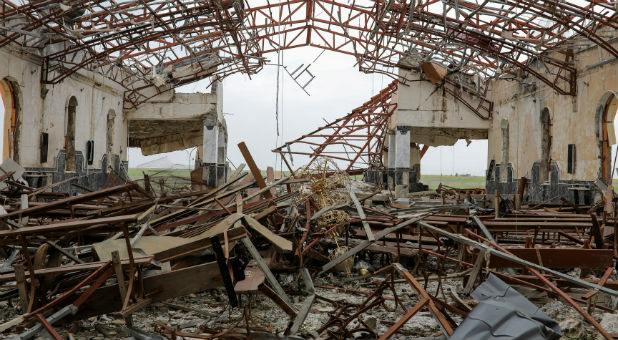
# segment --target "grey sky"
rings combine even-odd
[[[392,78],[378,74],[364,74],[354,67],[355,59],[350,56],[327,51],[309,68],[316,77],[307,87],[310,97],[303,91],[281,67],[280,73],[280,105],[279,112],[280,136],[277,137],[275,112],[277,68],[277,54],[268,55],[273,65],[267,66],[250,80],[245,74],[235,74],[225,79],[223,93],[224,102],[223,107],[228,127],[228,157],[235,166],[244,161],[237,147],[238,142],[245,141],[260,167],[275,166],[280,167],[280,162],[271,150],[284,142],[292,140],[323,125],[348,113],[354,108],[359,106],[391,82]],[[454,146],[430,148],[422,162],[422,172],[428,174],[437,174],[468,173],[474,175],[484,175],[487,159],[487,141],[473,141],[468,148],[463,140]],[[283,63],[291,72],[300,65],[310,63],[320,54],[321,50],[309,47],[287,50],[283,56]],[[129,166],[136,166],[145,162],[163,156],[157,155],[146,157],[142,156],[140,150],[132,148],[129,152]],[[166,154],[174,163],[185,164],[189,163],[189,151],[178,151]],[[209,92],[204,81],[182,87],[181,92]],[[295,159],[294,167],[302,165],[301,160]],[[191,155],[192,160],[196,154],[194,150]]]

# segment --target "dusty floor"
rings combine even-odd
[[[244,308],[232,308],[228,305],[225,290],[216,289],[174,299],[168,302],[154,304],[133,314],[134,327],[147,332],[154,332],[154,326],[159,322],[188,333],[200,333],[200,326],[211,329],[226,328],[238,324],[239,328],[244,329]],[[372,289],[367,280],[346,280],[343,274],[336,273],[328,275],[315,281],[317,297],[299,335],[305,338],[323,339],[328,337],[326,331],[318,335],[317,330],[329,321],[330,316],[336,311],[336,307],[325,299],[352,304],[360,304],[366,299],[366,295],[337,289],[323,288],[339,281],[339,287],[354,290],[370,291]],[[536,304],[542,306],[542,310],[561,324],[565,334],[564,339],[598,339],[600,335],[589,326],[583,323],[580,315],[570,307],[541,293],[522,287],[515,288]],[[124,329],[125,323],[123,319],[113,314],[92,318],[68,325],[58,326],[58,331],[75,339],[118,339],[131,338]],[[268,331],[282,334],[291,319],[276,304],[258,292],[250,295],[243,294],[241,298],[249,313],[252,326],[263,327]],[[414,337],[441,338],[442,334],[438,324],[429,311],[424,309],[407,322],[392,339],[408,339]],[[399,309],[395,312],[390,312],[379,306],[368,311],[363,316],[363,321],[371,325],[380,334],[384,333],[390,326],[402,316],[403,310]],[[397,283],[396,288],[397,295],[407,308],[411,308],[419,299],[415,290],[406,283]],[[450,303],[449,290],[460,292],[462,288],[462,279],[444,279],[442,290]],[[18,309],[9,306],[7,302],[0,302],[0,319],[8,320],[18,314]],[[606,326],[618,330],[618,322],[615,317],[605,315],[598,308],[593,315],[598,320],[604,319]],[[306,296],[300,294],[292,296],[295,307],[299,310]],[[438,286],[437,281],[431,281],[426,288],[430,294],[434,294]],[[394,302],[387,300],[386,305],[391,311],[394,307]],[[384,296],[392,298],[392,292],[386,289]],[[461,322],[462,318],[453,318],[457,323]],[[8,335],[9,339],[17,334]]]

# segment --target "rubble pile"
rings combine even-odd
[[[13,170],[0,175],[2,200],[0,222],[0,330],[3,338],[102,339],[308,339],[407,339],[411,338],[494,339],[503,336],[513,339],[616,338],[618,283],[615,271],[617,221],[612,197],[603,197],[595,206],[579,206],[569,202],[523,206],[521,197],[502,197],[482,191],[444,187],[396,201],[389,191],[356,181],[325,159],[282,179],[264,178],[250,157],[245,157],[250,171],[241,166],[218,188],[204,188],[200,183],[156,191],[146,178],[144,182],[109,183],[105,188],[73,196],[54,190],[54,185],[34,189],[23,183]]]

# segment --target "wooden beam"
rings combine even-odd
[[[262,175],[246,145],[244,142],[239,142],[238,146],[250,170],[260,189],[262,189],[267,186]],[[266,198],[272,199],[272,196],[269,190],[268,190],[263,193]]]

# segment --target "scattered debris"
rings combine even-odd
[[[546,204],[505,210],[482,191],[457,191],[449,187],[410,196],[411,204],[398,205],[391,193],[373,185],[359,184],[330,161],[316,160],[312,167],[299,170],[291,177],[265,181],[244,146],[251,174],[238,170],[220,187],[196,190],[186,185],[162,193],[144,189],[133,181],[74,196],[31,188],[19,181],[17,170],[4,176],[2,227],[0,233],[0,330],[5,337],[33,338],[162,339],[188,338],[265,339],[286,338],[379,339],[419,337],[459,339],[532,338],[614,338],[618,329],[616,305],[618,282],[614,268],[616,217],[604,212],[607,203],[589,207]]]

